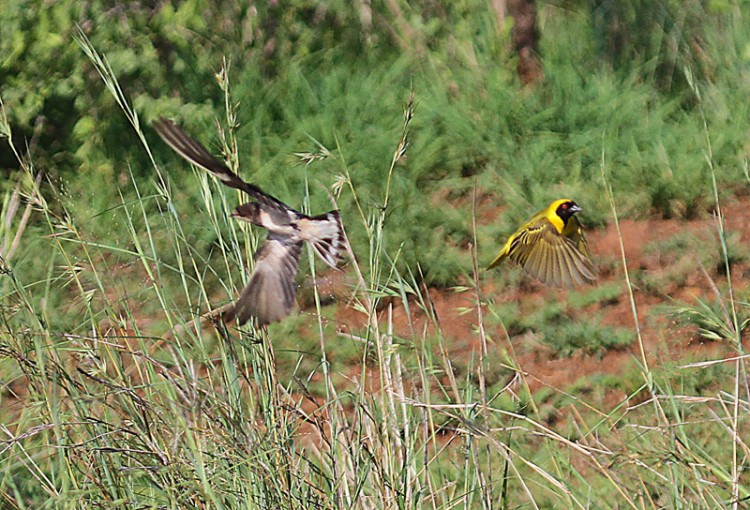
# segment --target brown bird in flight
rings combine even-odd
[[[224,164],[209,153],[207,149],[188,135],[172,121],[161,118],[154,123],[155,130],[170,147],[189,162],[208,171],[228,186],[245,192],[253,200],[237,207],[231,216],[264,228],[269,232],[264,243],[254,255],[255,266],[249,281],[232,309],[223,315],[227,322],[235,318],[240,326],[252,319],[258,327],[281,320],[290,313],[295,301],[295,283],[303,241],[308,241],[320,258],[332,268],[336,268],[344,247],[344,234],[337,209],[315,217],[301,213],[261,190],[258,186],[244,181]]]

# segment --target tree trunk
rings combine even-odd
[[[539,55],[539,34],[536,24],[536,16],[537,10],[534,0],[508,0],[508,13],[513,19],[512,39],[514,50],[518,56],[518,63],[517,72],[522,82],[527,85],[541,81],[543,75]]]

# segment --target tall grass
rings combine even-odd
[[[519,341],[493,332],[508,330],[515,318],[484,292],[480,246],[488,245],[475,208],[488,184],[507,183],[517,204],[542,200],[537,165],[546,148],[564,142],[581,161],[591,156],[582,139],[564,138],[541,127],[528,133],[539,141],[519,182],[491,166],[467,188],[471,199],[464,228],[471,248],[460,252],[469,268],[462,283],[477,330],[464,340],[445,333],[446,320],[435,305],[420,265],[401,262],[405,249],[395,220],[407,186],[400,179],[420,165],[413,140],[423,140],[439,103],[422,104],[419,83],[399,90],[402,113],[389,101],[375,106],[394,118],[382,158],[367,162],[378,170],[362,175],[356,144],[335,133],[317,139],[310,151],[291,150],[308,165],[296,168],[303,193],[302,206],[315,214],[333,198],[345,213],[346,234],[366,242],[351,242],[344,295],[350,317],[342,321],[321,299],[314,256],[308,258],[314,305],[265,332],[230,328],[202,317],[233,299],[243,286],[261,233],[230,220],[228,213],[241,198],[201,172],[187,173],[181,161],[172,181],[157,160],[150,135],[104,57],[84,37],[79,40],[152,164],[150,181],[132,176],[121,185],[120,199],[89,216],[53,182],[42,183],[32,161],[16,148],[4,115],[0,128],[21,165],[17,186],[5,193],[1,230],[3,265],[0,335],[0,434],[0,496],[7,508],[425,508],[741,508],[750,498],[747,480],[749,390],[737,309],[747,307],[733,296],[732,274],[716,285],[735,352],[725,358],[693,363],[656,358],[641,334],[635,287],[624,271],[624,295],[630,302],[639,355],[616,377],[576,381],[572,387],[554,387],[525,368]],[[230,166],[247,173],[237,145],[239,119],[230,72],[225,65],[219,75],[225,108],[218,135]],[[596,149],[602,179],[585,188],[608,204],[615,224],[620,215],[622,176],[605,137]],[[709,121],[701,129],[707,159],[694,182],[708,183],[715,211],[722,209]],[[452,109],[457,129],[491,131],[492,125]],[[539,126],[552,126],[574,111],[562,107],[540,114]],[[42,280],[24,279],[23,264],[32,262],[46,269]],[[726,225],[719,220],[716,233],[729,271]],[[475,346],[469,361],[454,356],[458,340]],[[623,396],[613,404],[597,394],[613,387]],[[27,218],[32,208],[45,222],[31,232]],[[476,160],[493,155],[477,141]],[[446,258],[449,252],[440,244],[431,248]],[[261,179],[279,160],[261,167]],[[183,189],[195,186],[199,190],[189,199]],[[508,105],[496,105],[498,118]],[[620,267],[628,267],[623,248]]]

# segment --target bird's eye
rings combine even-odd
[[[569,205],[568,203],[563,203],[562,206],[563,209],[568,209]]]

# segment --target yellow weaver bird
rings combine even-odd
[[[486,269],[494,268],[507,258],[519,264],[531,275],[544,283],[558,287],[569,287],[595,281],[596,271],[589,255],[587,244],[581,225],[574,215],[583,209],[570,199],[560,199],[553,202],[545,209],[536,214],[509,238],[497,256]]]

